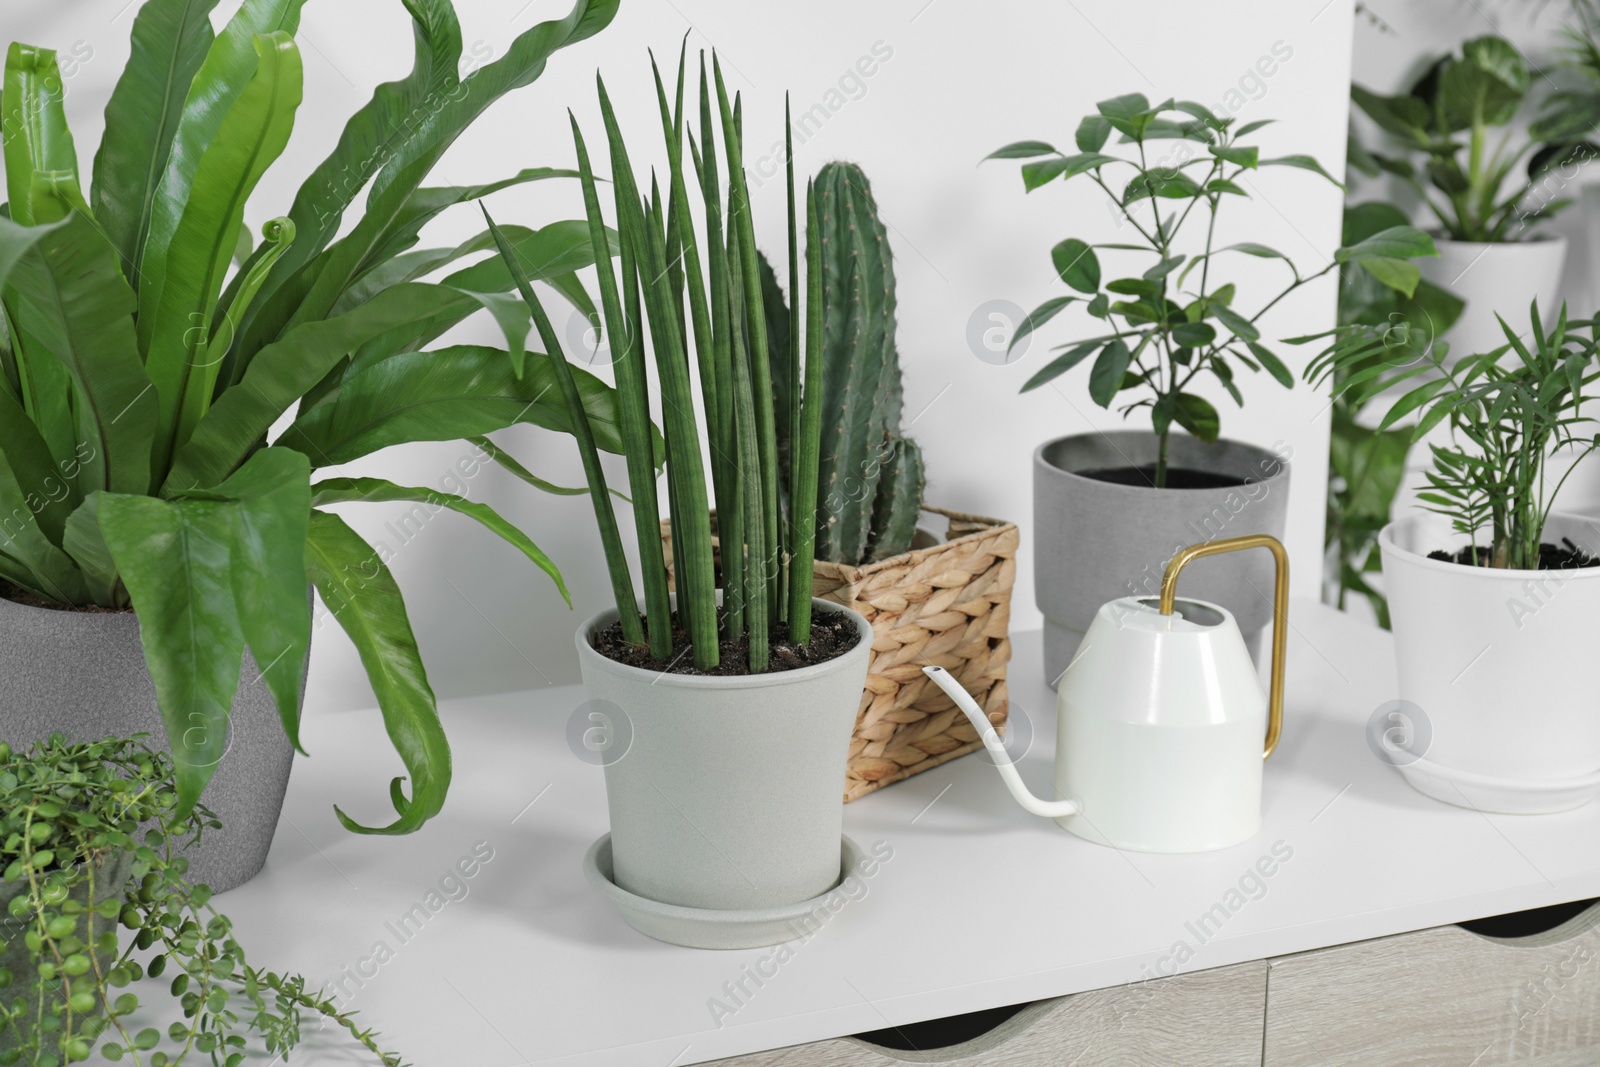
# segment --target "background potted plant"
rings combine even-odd
[[[1448,426],[1450,441],[1433,446],[1422,510],[1385,526],[1379,538],[1395,636],[1401,696],[1419,733],[1411,745],[1416,759],[1399,768],[1413,786],[1431,797],[1464,806],[1511,813],[1560,811],[1585,804],[1600,790],[1600,718],[1594,714],[1600,667],[1593,648],[1595,620],[1600,617],[1600,521],[1552,510],[1565,480],[1545,477],[1553,451],[1577,444],[1586,457],[1600,442],[1583,404],[1600,373],[1594,321],[1568,323],[1564,307],[1552,331],[1544,330],[1535,304],[1526,340],[1502,321],[1503,345],[1452,363],[1440,345],[1402,364],[1372,358],[1385,352],[1382,332],[1360,326],[1341,329],[1311,368],[1319,378],[1344,371],[1344,391],[1371,395],[1411,383],[1379,425],[1383,430],[1413,412],[1421,413],[1411,438],[1421,440],[1436,426]]]
[[[1529,230],[1571,202],[1528,179],[1569,158],[1570,152],[1544,150],[1553,146],[1534,137],[1520,137],[1510,128],[1529,96],[1530,74],[1525,58],[1510,42],[1496,35],[1465,41],[1459,55],[1447,55],[1433,62],[1406,92],[1387,97],[1353,85],[1352,100],[1392,140],[1400,155],[1368,151],[1352,140],[1352,165],[1370,174],[1390,173],[1409,186],[1438,225],[1436,236],[1439,258],[1423,267],[1426,277],[1463,297],[1466,306],[1455,324],[1444,336],[1458,354],[1483,353],[1502,343],[1496,310],[1525,307],[1534,300],[1553,308],[1558,298],[1567,249],[1565,237],[1537,235]]]
[[[312,478],[312,472],[406,441],[456,439],[522,421],[568,430],[569,413],[553,396],[550,359],[523,349],[528,317],[498,256],[430,282],[416,280],[490,244],[485,235],[454,248],[411,251],[424,224],[450,206],[505,186],[560,173],[534,169],[482,187],[425,187],[427,172],[474,118],[505,92],[534,80],[553,51],[591,36],[611,21],[617,0],[580,0],[568,16],[522,33],[500,59],[458,79],[459,29],[449,2],[412,11],[421,48],[411,73],[379,88],[301,187],[292,208],[252,242],[243,211],[259,180],[286,145],[301,98],[301,63],[294,39],[301,2],[245,5],[214,35],[207,4],[149,0],[133,19],[133,54],[107,104],[107,124],[86,195],[62,107],[63,87],[53,52],[14,43],[7,54],[3,95],[7,214],[0,223],[0,696],[6,706],[0,735],[20,744],[60,729],[82,737],[165,732],[175,759],[181,803],[191,806],[215,774],[208,800],[226,824],[196,859],[196,873],[220,892],[253,876],[266,858],[294,752],[311,630],[311,583],[358,648],[409,783],[391,788],[397,818],[376,832],[413,831],[441,808],[450,778],[449,750],[398,588],[379,554],[325,506],[360,499],[421,501],[473,517],[512,543],[561,585],[560,574],[534,543],[488,508],[449,494],[361,477]],[[578,222],[507,234],[539,276],[591,309],[571,272],[591,256],[586,228]],[[421,350],[447,329],[485,307],[502,323],[508,346]],[[601,447],[620,449],[612,390],[586,373],[579,384]],[[348,232],[337,239],[347,207],[370,179],[374,190]],[[293,424],[268,444],[271,427],[293,412]]]
[[[302,1017],[321,1016],[341,1027],[386,1067],[399,1067],[400,1058],[379,1048],[376,1037],[299,977],[251,967],[228,919],[211,905],[211,888],[192,880],[183,848],[190,841],[221,827],[211,811],[181,800],[174,763],[138,738],[71,742],[59,733],[19,752],[0,742],[0,1012],[0,1062],[35,1067],[85,1061],[97,1047],[107,1060],[175,1067],[186,1063],[239,1064],[250,1050],[286,1057],[299,1041]],[[167,978],[172,1002],[166,1014],[181,1018],[163,1031],[148,1025],[151,1005],[129,986],[145,977]]]
[[[656,78],[669,162],[666,184],[643,199],[603,83],[600,87],[620,245],[620,278],[611,271],[604,217],[581,131],[573,124],[607,335],[612,338],[643,591],[643,617],[605,482],[572,378],[562,375],[617,602],[581,626],[575,638],[588,694],[626,724],[631,743],[605,766],[611,832],[589,852],[590,877],[650,907],[745,912],[795,905],[830,891],[841,877],[842,789],[850,731],[866,669],[872,630],[861,616],[810,595],[823,404],[821,243],[815,197],[806,190],[806,359],[782,365],[784,396],[795,398],[787,519],[779,512],[778,416],[742,152],[738,98],[730,102],[717,68],[714,97],[701,59],[698,141],[691,139],[705,228],[703,240],[695,232],[683,159],[685,61],[681,55],[674,101]],[[651,437],[645,349],[646,327],[659,380],[677,603],[668,594]],[[543,342],[560,362],[561,344],[531,287],[518,280]],[[709,487],[689,370],[690,349],[697,361],[710,457]],[[715,496],[721,520],[720,582],[712,545],[710,500]],[[624,910],[628,920],[649,934],[707,944],[645,923],[637,910]],[[726,158],[728,199],[724,203],[717,145]],[[507,242],[501,242],[508,267],[521,271]]]
[[[1026,190],[1087,175],[1113,202],[1142,242],[1131,246],[1064,239],[1051,250],[1056,272],[1075,293],[1050,299],[1030,313],[1014,335],[1012,346],[1072,304],[1081,302],[1104,326],[1096,335],[1075,341],[1025,383],[1024,393],[1052,381],[1092,356],[1089,396],[1108,409],[1124,391],[1134,395],[1119,408],[1124,417],[1148,409],[1152,430],[1072,435],[1045,443],[1034,453],[1036,598],[1045,616],[1045,674],[1052,686],[1068,664],[1100,604],[1120,596],[1157,593],[1165,562],[1181,547],[1216,537],[1260,533],[1283,536],[1290,470],[1285,458],[1252,445],[1220,439],[1220,415],[1194,388],[1210,379],[1242,405],[1234,367],[1266,372],[1288,388],[1294,375],[1261,340],[1260,317],[1290,294],[1342,265],[1359,266],[1379,282],[1407,294],[1414,291],[1420,272],[1405,260],[1434,251],[1428,236],[1408,226],[1393,227],[1339,250],[1324,269],[1303,276],[1285,254],[1253,242],[1216,246],[1216,218],[1226,197],[1248,195],[1236,181],[1244,171],[1285,165],[1330,177],[1313,158],[1296,155],[1261,160],[1258,148],[1241,141],[1266,123],[1237,125],[1200,104],[1169,100],[1152,106],[1142,94],[1132,94],[1104,101],[1078,127],[1074,154],[1034,140],[1007,145],[988,158],[1030,159],[1021,167]],[[1237,554],[1196,576],[1195,595],[1230,608],[1254,653],[1271,613],[1268,599],[1256,593],[1273,582],[1269,560]],[[1228,252],[1281,260],[1292,274],[1287,285],[1252,311],[1244,311],[1235,285],[1215,277],[1213,259]],[[1143,252],[1154,260],[1143,273],[1104,282],[1097,248]],[[1114,131],[1131,154],[1109,155],[1106,145]],[[1184,242],[1185,225],[1204,226],[1203,242]],[[1177,142],[1153,162],[1151,149],[1159,142]]]
[[[1354,607],[1353,597],[1362,597],[1380,628],[1389,628],[1389,612],[1378,576],[1382,570],[1377,534],[1392,520],[1394,503],[1407,480],[1413,448],[1410,424],[1377,429],[1385,405],[1378,396],[1341,388],[1346,380],[1366,367],[1338,367],[1332,378],[1328,495],[1325,531],[1324,602],[1346,611]],[[1423,278],[1410,296],[1383,285],[1367,271],[1347,271],[1340,274],[1339,317],[1340,325],[1361,324],[1379,329],[1386,345],[1371,355],[1372,364],[1420,359],[1460,314],[1464,303],[1447,289]],[[1381,200],[1347,205],[1343,219],[1343,243],[1349,247],[1385,229],[1407,224],[1408,216],[1396,205]]]

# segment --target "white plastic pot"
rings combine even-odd
[[[855,624],[857,644],[832,660],[798,669],[752,675],[708,677],[657,672],[619,663],[594,649],[592,636],[617,620],[615,608],[599,613],[577,631],[576,642],[587,695],[619,740],[604,762],[610,825],[610,849],[615,885],[648,901],[685,908],[745,911],[785,907],[826,893],[840,882],[844,782],[852,729],[860,704],[872,638],[871,624],[857,614],[829,601],[813,600],[815,616],[843,615]]]
[[[1438,237],[1434,240],[1440,256],[1416,260],[1425,278],[1454,292],[1467,302],[1461,317],[1437,339],[1448,341],[1453,358],[1490,351],[1506,343],[1504,332],[1496,318],[1496,313],[1519,331],[1527,329],[1530,304],[1537,299],[1543,320],[1553,322],[1558,314],[1563,273],[1567,256],[1567,240],[1563,237],[1494,244],[1456,241]],[[1428,324],[1412,324],[1427,329]]]
[[[1458,549],[1467,543],[1442,517],[1422,512],[1389,524],[1379,538],[1395,637],[1400,693],[1416,735],[1413,750],[1397,764],[1409,783],[1428,796],[1457,805],[1504,813],[1542,813],[1569,810],[1591,801],[1600,786],[1600,567],[1560,571],[1490,569],[1428,559],[1430,551]],[[1554,513],[1545,528],[1544,541],[1557,544],[1564,537],[1591,554],[1600,554],[1600,519]]]

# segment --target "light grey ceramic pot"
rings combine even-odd
[[[1283,539],[1289,494],[1290,464],[1264,448],[1227,440],[1210,443],[1175,433],[1169,441],[1169,464],[1242,479],[1242,486],[1210,489],[1158,489],[1118,484],[1084,476],[1081,472],[1155,464],[1159,443],[1153,432],[1128,430],[1067,436],[1044,443],[1034,454],[1034,537],[1036,602],[1045,617],[1044,668],[1047,683],[1053,686],[1070,663],[1099,607],[1108,601],[1127,596],[1158,596],[1166,564],[1184,546],[1261,532]],[[1253,656],[1260,660],[1262,631],[1271,621],[1274,572],[1272,558],[1266,552],[1245,552],[1204,559],[1183,573],[1183,595],[1220,604],[1234,614]]]
[[[165,732],[144,657],[137,619],[134,613],[95,613],[38,608],[0,599],[0,737],[18,748],[57,731],[83,741],[148,732],[150,746],[166,750]],[[190,853],[190,878],[222,893],[253,878],[264,865],[279,818],[294,755],[274,703],[252,659],[245,654],[240,687],[232,705],[227,749],[201,800],[223,823],[222,831],[208,830]]]
[[[794,904],[827,892],[840,881],[843,796],[849,746],[865,680],[873,632],[866,619],[838,605],[815,599],[816,614],[843,614],[855,622],[859,640],[848,652],[825,663],[789,671],[722,678],[663,674],[617,663],[594,650],[590,636],[617,620],[614,608],[596,615],[577,631],[576,642],[588,698],[610,720],[616,745],[605,761],[614,879],[626,891],[662,904],[705,909],[764,909]]]

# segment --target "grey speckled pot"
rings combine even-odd
[[[143,653],[137,619],[133,613],[93,613],[35,608],[0,599],[0,737],[18,748],[56,731],[84,741],[149,732],[151,746],[166,749],[165,734]],[[231,712],[229,746],[201,800],[224,823],[221,831],[206,831],[200,844],[190,852],[190,878],[222,892],[247,882],[261,870],[273,839],[294,758],[272,698],[247,653]]]
[[[1062,437],[1045,443],[1034,454],[1034,536],[1036,600],[1045,617],[1044,670],[1051,686],[1067,668],[1098,608],[1109,600],[1127,596],[1158,596],[1167,561],[1183,547],[1222,538],[1261,533],[1283,538],[1289,493],[1289,464],[1272,453],[1252,445],[1225,440],[1210,444],[1175,433],[1168,444],[1170,465],[1234,476],[1247,482],[1242,487],[1211,489],[1160,489],[1116,484],[1082,476],[1081,471],[1155,464],[1158,440],[1150,431],[1115,431]],[[1185,596],[1222,604],[1234,614],[1253,656],[1260,657],[1262,631],[1271,620],[1273,561],[1265,551],[1206,558],[1185,571],[1181,588]]]
[[[838,605],[815,599],[816,613],[843,614],[856,621],[860,640],[850,651],[828,662],[796,670],[747,676],[702,677],[657,673],[617,663],[594,650],[589,635],[616,621],[615,609],[598,614],[577,631],[576,642],[588,697],[611,721],[617,743],[605,766],[615,883],[625,890],[658,903],[710,909],[776,908],[813,898],[833,888],[841,878],[842,800],[849,745],[865,679],[872,634],[868,621]]]

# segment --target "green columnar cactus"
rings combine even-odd
[[[900,434],[903,390],[895,340],[895,283],[889,244],[865,173],[853,163],[825,164],[814,181],[822,237],[825,394],[816,557],[849,565],[880,560],[907,551],[914,535],[924,482],[921,449]]]

